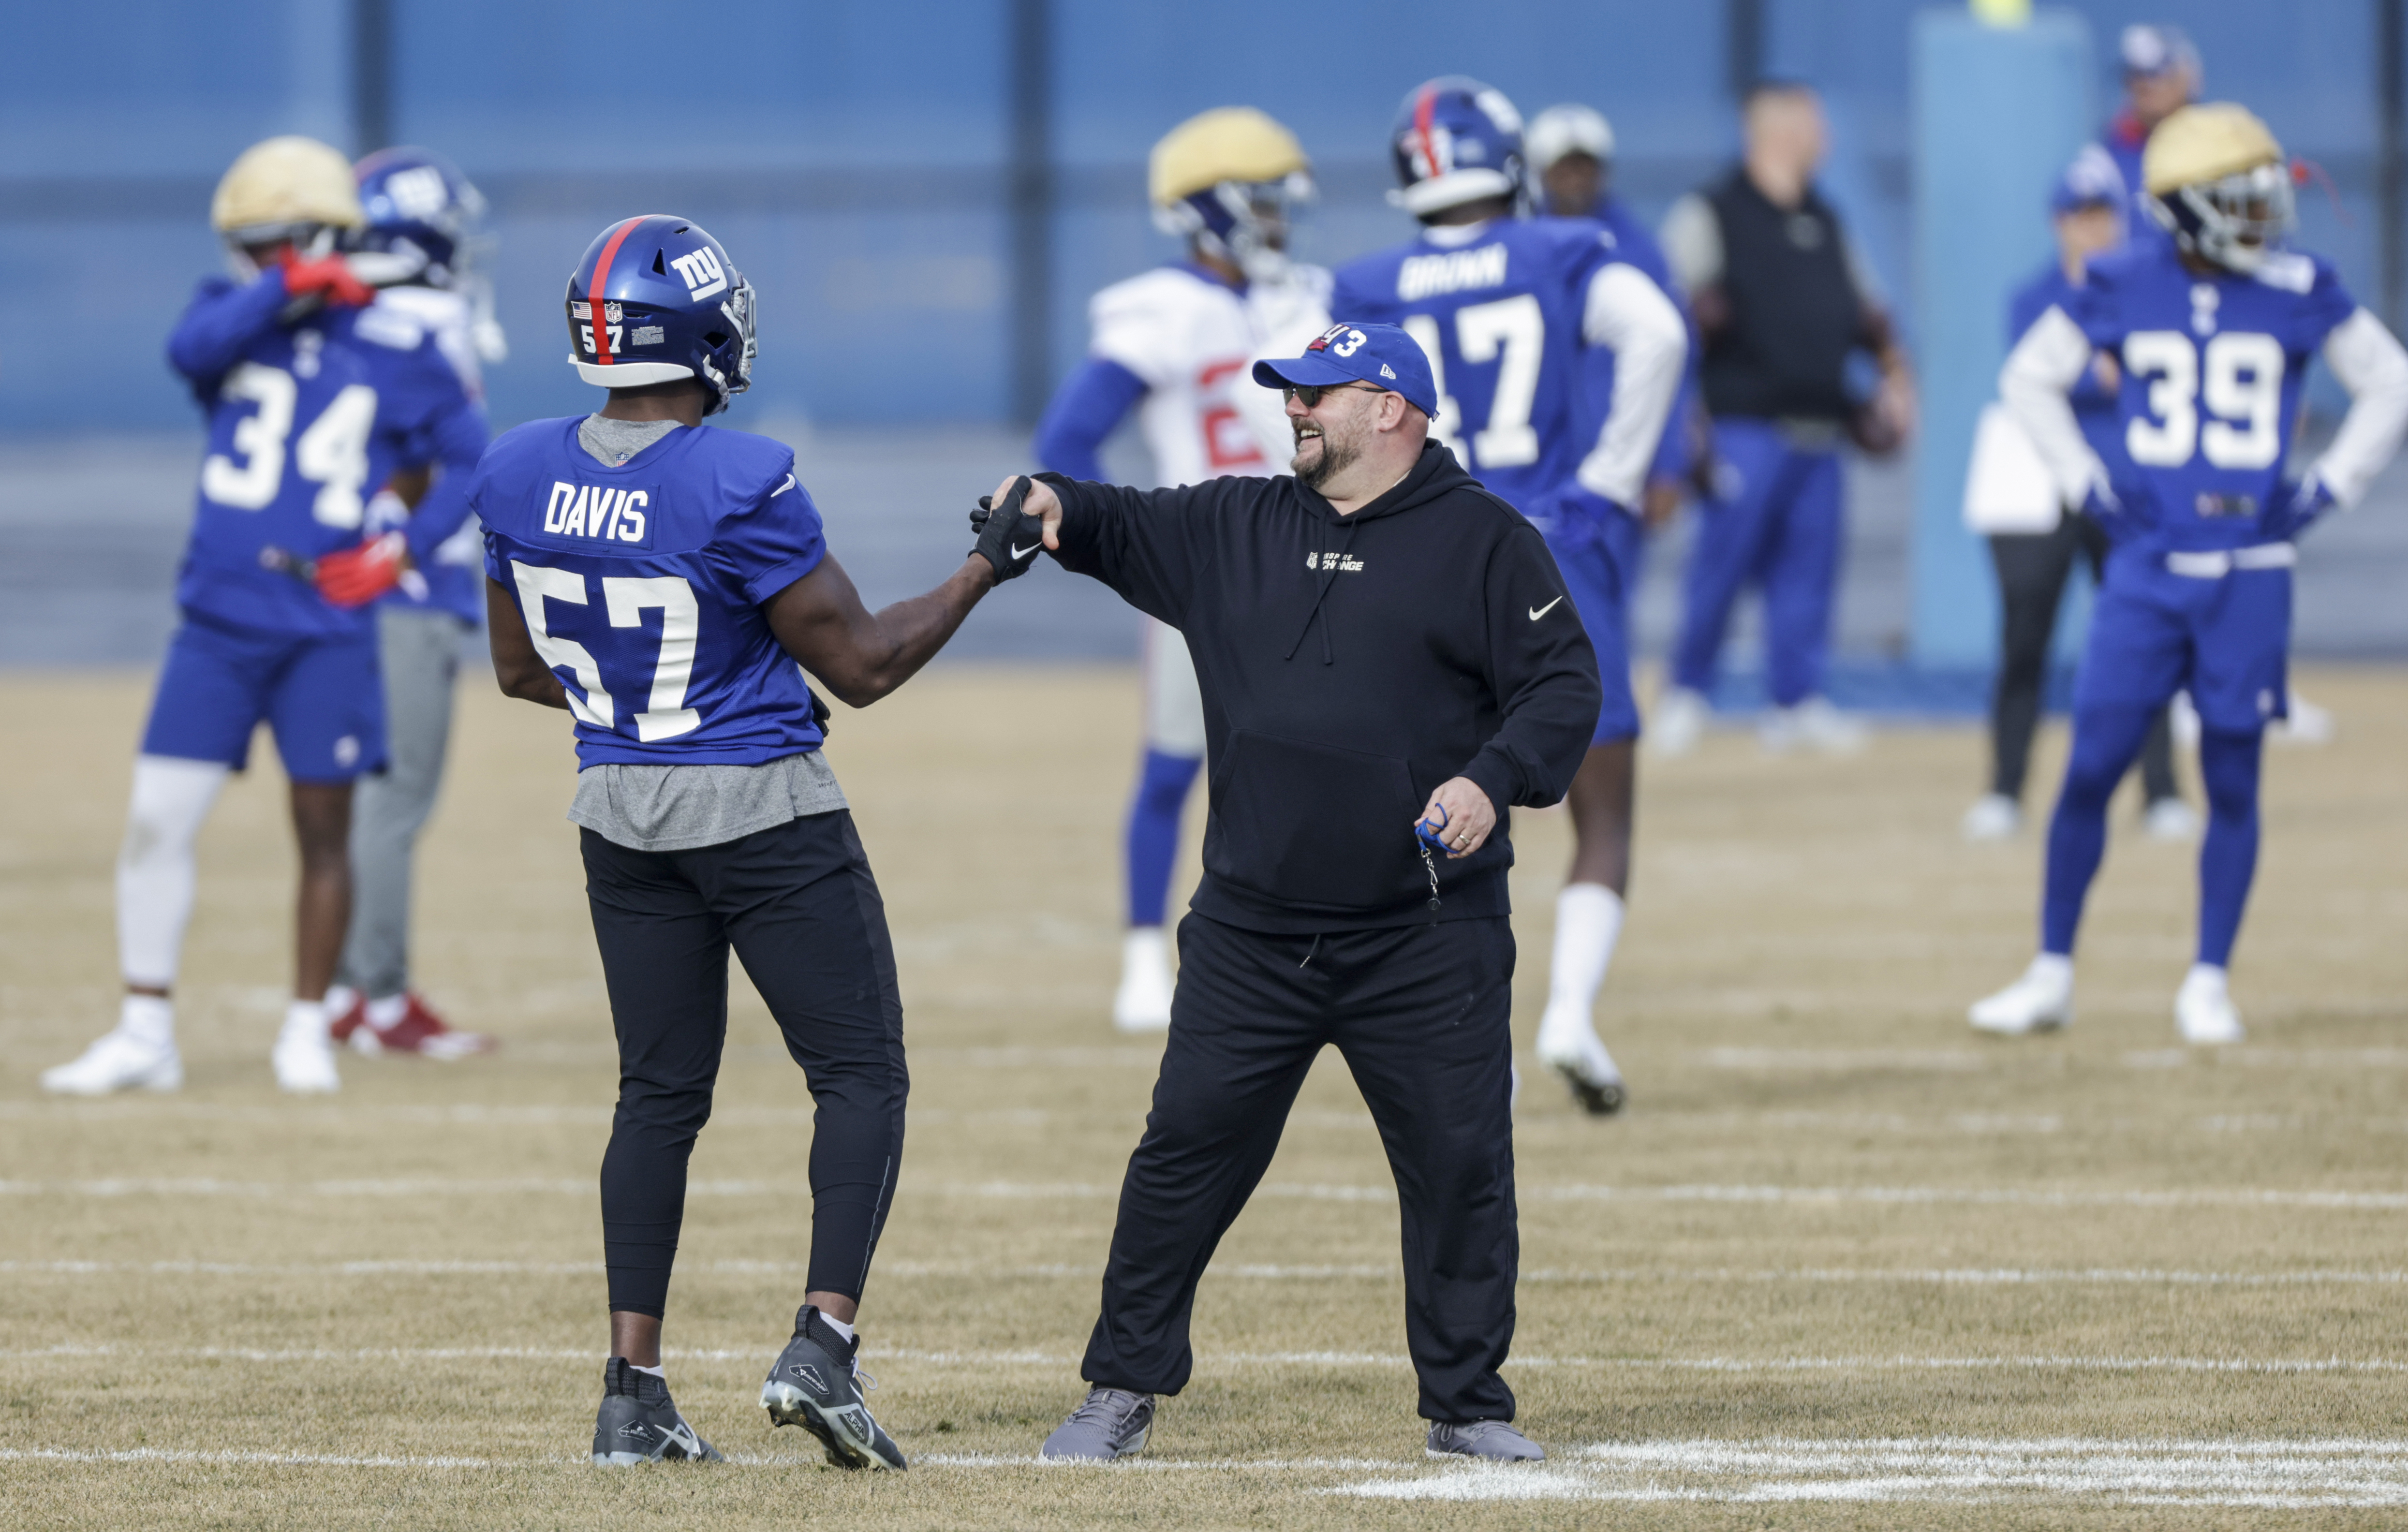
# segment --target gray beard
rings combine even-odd
[[[1352,448],[1341,448],[1326,434],[1322,438],[1324,451],[1320,459],[1311,468],[1297,468],[1296,476],[1299,483],[1317,492],[1328,480],[1353,465],[1361,454]]]

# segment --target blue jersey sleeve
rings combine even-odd
[[[1104,477],[1098,455],[1100,446],[1148,390],[1143,380],[1123,365],[1105,357],[1089,357],[1054,396],[1036,430],[1034,446],[1040,466],[1078,480],[1100,481]]]
[[[750,505],[719,523],[709,551],[712,563],[729,575],[750,602],[759,606],[817,567],[826,555],[824,525],[816,506],[796,480],[789,454],[776,479],[762,488]]]
[[[248,284],[238,286],[222,276],[204,279],[168,340],[167,360],[206,403],[213,399],[217,384],[241,358],[247,346],[273,328],[289,297],[280,270],[270,269]]]

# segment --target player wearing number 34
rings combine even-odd
[[[2142,747],[2154,711],[2186,688],[2201,718],[2200,767],[2211,812],[2200,863],[2200,896],[2196,959],[2174,1001],[2178,1035],[2193,1045],[2238,1042],[2243,1032],[2225,979],[2257,858],[2262,731],[2286,711],[2286,667],[2296,537],[2327,510],[2356,502],[2408,431],[2408,351],[2346,294],[2325,261],[2281,246],[2292,218],[2290,166],[2266,126],[2238,106],[2216,104],[2181,108],[2157,126],[2143,152],[2144,208],[2172,236],[2091,265],[2086,282],[2031,326],[2002,369],[2000,394],[2042,451],[2067,504],[2081,505],[2113,538],[2076,689],[2071,758],[2049,833],[2039,955],[2018,981],[1971,1009],[1974,1027],[2006,1035],[2051,1029],[2071,1021],[2071,952],[2085,897],[2102,855],[2108,797]],[[2286,454],[2307,364],[2318,352],[2354,400],[2330,445],[2295,481],[2286,476]],[[2117,405],[2129,465],[2113,477],[2084,437],[2068,400],[2097,350],[2117,355],[2123,372]]]

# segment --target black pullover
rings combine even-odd
[[[1540,533],[1518,512],[1469,477],[1444,447],[1431,441],[1402,482],[1348,517],[1291,477],[1223,479],[1149,492],[1040,475],[1064,504],[1056,559],[1183,633],[1201,685],[1210,766],[1203,881],[1191,905],[1198,914],[1240,928],[1297,935],[1507,915],[1508,809],[1553,805],[1564,795],[1589,746],[1602,699],[1594,652]],[[1436,911],[1412,828],[1433,789],[1456,775],[1479,784],[1499,818],[1482,850],[1456,862],[1436,857],[1441,903]]]

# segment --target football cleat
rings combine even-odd
[[[1761,725],[1758,735],[1765,752],[1783,754],[1799,748],[1831,755],[1848,755],[1859,752],[1867,746],[1867,730],[1859,721],[1839,710],[1826,697],[1809,697],[1792,707],[1775,709]]]
[[[2002,794],[1992,793],[1984,795],[1967,809],[1960,823],[1960,834],[1970,843],[2010,839],[2021,830],[2023,819],[2020,807],[2014,799]]]
[[[1535,1048],[1539,1058],[1563,1079],[1578,1104],[1591,1116],[1611,1116],[1623,1107],[1627,1096],[1621,1073],[1584,1014],[1571,1009],[1559,1012],[1552,1009],[1542,1018]]]
[[[294,1094],[333,1094],[341,1086],[333,1051],[322,1018],[323,1011],[313,1008],[314,1019],[290,1014],[271,1052],[271,1063],[280,1090]]]
[[[1174,982],[1169,966],[1166,937],[1159,927],[1131,928],[1125,936],[1123,974],[1113,1003],[1113,1024],[1124,1033],[1139,1034],[1167,1031],[1170,1024]]]
[[[856,1363],[860,1337],[846,1339],[830,1327],[816,1307],[806,1305],[797,1312],[795,1334],[778,1358],[763,1386],[761,1400],[774,1426],[800,1425],[821,1441],[828,1463],[839,1468],[906,1469],[905,1456],[869,1414],[863,1386],[875,1387],[875,1381],[860,1371]]]
[[[1084,1400],[1046,1440],[1039,1454],[1047,1461],[1108,1461],[1139,1453],[1147,1443],[1155,1411],[1155,1396],[1105,1387],[1092,1387]]]
[[[724,1456],[695,1431],[675,1408],[665,1380],[634,1367],[624,1358],[612,1357],[606,1363],[604,1396],[597,1416],[591,1461],[597,1467],[621,1467],[661,1462],[721,1462]]]
[[[1681,687],[1668,688],[1657,700],[1644,733],[1651,754],[1668,758],[1690,754],[1699,742],[1710,718],[1710,706],[1701,694]]]
[[[2143,833],[2151,839],[2172,842],[2186,842],[2197,839],[2201,830],[2200,817],[2197,810],[2178,796],[2168,796],[2150,803],[2143,813]]]
[[[2229,997],[2226,969],[2199,963],[2190,968],[2175,998],[2174,1010],[2178,1032],[2184,1042],[2196,1046],[2218,1046],[2239,1044],[2246,1035],[2236,1008]]]
[[[106,1033],[71,1062],[43,1071],[39,1082],[47,1093],[96,1097],[130,1088],[168,1093],[179,1089],[184,1081],[179,1054],[172,1040],[152,1043],[120,1028]]]
[[[1495,1463],[1533,1462],[1544,1460],[1544,1451],[1510,1424],[1500,1421],[1477,1421],[1466,1423],[1432,1423],[1426,1438],[1426,1456],[1440,1459],[1462,1457]]]
[[[2018,1036],[2057,1029],[2072,1022],[2072,966],[2069,957],[2041,952],[2014,983],[1975,1003],[1969,1010],[1969,1022],[1975,1029],[2003,1036]]]
[[[413,992],[406,995],[404,1012],[389,1025],[378,1026],[367,1016],[367,1007],[359,1008],[356,1023],[341,1033],[354,1051],[366,1055],[408,1054],[447,1062],[496,1050],[499,1042],[491,1036],[453,1029],[425,1005]]]

